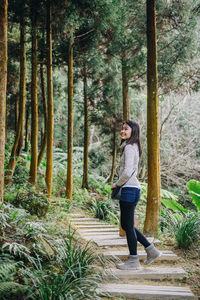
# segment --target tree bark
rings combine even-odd
[[[31,93],[31,113],[32,117],[31,130],[31,157],[30,174],[29,181],[34,185],[36,184],[37,180],[37,164],[38,156],[37,158],[38,148],[38,109],[37,88],[37,34],[36,30],[37,22],[37,13],[32,1],[31,13],[32,31],[32,56],[31,60],[32,66],[32,72]]]
[[[54,123],[53,92],[52,70],[52,23],[51,19],[52,7],[52,2],[53,1],[49,0],[47,2],[47,82],[48,102],[47,109],[48,113],[47,122],[47,160],[46,175],[45,179],[47,187],[47,192],[48,196],[50,196],[52,191],[52,186],[53,164],[53,129]]]
[[[6,97],[7,75],[7,25],[8,27],[7,20],[7,10],[8,4],[7,0],[3,0],[0,4],[0,45],[1,43],[0,52],[0,75],[1,73],[0,80],[0,201],[3,202],[4,192],[4,166],[5,146],[5,136],[6,114]]]
[[[41,84],[42,100],[43,104],[44,118],[44,134],[42,140],[40,152],[38,158],[38,168],[42,160],[43,156],[44,155],[47,144],[47,108],[45,92],[44,79],[44,75],[43,64],[40,64],[40,68]]]
[[[108,180],[108,181],[111,185],[113,182],[114,175],[115,171],[116,159],[117,153],[117,149],[116,134],[116,126],[113,130],[113,149],[112,164],[111,172],[110,176]]]
[[[70,39],[69,44],[68,65],[68,158],[67,171],[66,192],[66,197],[71,201],[72,201],[72,197],[73,179],[73,46],[71,38]]]
[[[86,66],[85,64],[83,73],[84,75],[84,117],[85,115],[84,124],[84,164],[83,175],[83,179],[82,188],[84,188],[88,189],[88,156],[89,140],[89,136],[88,111],[88,100],[87,81],[87,75]]]
[[[147,0],[147,133],[148,155],[148,184],[147,201],[146,216],[145,220],[144,229],[145,233],[155,236],[158,230],[160,212],[161,210],[160,187],[160,152],[159,129],[159,115],[158,92],[158,85],[157,62],[157,48],[156,25],[156,0]]]
[[[128,80],[126,67],[126,63],[124,58],[122,58],[122,85],[123,103],[123,120],[125,121],[129,120],[130,116],[130,107],[128,93]]]
[[[15,103],[15,131],[17,135],[17,129],[19,117],[19,96],[17,95]]]
[[[11,156],[8,164],[6,173],[7,173],[5,180],[5,184],[11,184],[16,165],[18,159],[21,153],[23,145],[24,129],[25,112],[26,94],[26,57],[25,36],[26,36],[25,27],[24,5],[24,3],[23,6],[21,13],[20,20],[20,77],[19,98],[19,113],[17,122],[17,126],[16,135],[13,147],[11,152]]]
[[[25,129],[25,147],[24,149],[27,153],[28,149],[29,133],[29,115],[30,105],[28,104],[26,108],[26,114]]]

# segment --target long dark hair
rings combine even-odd
[[[123,123],[123,124],[127,124],[130,128],[131,126],[132,131],[131,136],[127,141],[126,139],[126,145],[131,144],[137,143],[139,151],[139,156],[143,155],[142,154],[142,150],[140,138],[140,129],[139,124],[134,121],[129,120],[124,122]],[[121,144],[123,142],[122,140]]]

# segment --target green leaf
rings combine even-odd
[[[161,200],[163,205],[167,208],[172,210],[173,211],[188,212],[188,210],[186,209],[180,204],[176,201],[172,199],[171,200],[169,199],[163,199]]]
[[[188,181],[186,185],[190,195],[192,199],[192,201],[195,205],[198,211],[200,211],[200,182],[195,180],[191,180],[189,181]]]

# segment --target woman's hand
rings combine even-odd
[[[114,183],[111,187],[111,191],[112,190],[118,186],[115,184]]]

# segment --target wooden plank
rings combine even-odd
[[[85,216],[79,213],[73,213],[68,215],[72,218],[84,218]]]
[[[139,270],[129,270],[111,269],[107,269],[104,273],[105,277],[112,278],[116,278],[129,280],[136,279],[163,279],[168,277],[173,278],[181,278],[186,276],[188,274],[181,268],[161,267],[144,267]]]
[[[96,222],[92,221],[88,223],[88,220],[87,223],[85,222],[78,221],[78,222],[71,221],[74,225],[80,227],[78,226],[85,225],[83,226],[92,225],[101,225],[106,226],[106,224],[103,224],[99,222]]]
[[[88,236],[82,235],[83,238],[87,240],[103,240],[108,239],[110,240],[119,238],[119,234],[114,232],[112,233],[114,234],[110,233],[105,236],[105,233],[103,236],[101,232],[101,235],[95,235],[97,234],[93,235],[95,234]]]
[[[114,227],[110,228],[111,227],[107,228],[100,228],[84,229],[79,229],[80,234],[81,232],[86,233],[87,231],[87,233],[91,232],[89,233],[94,232],[92,233],[96,232],[99,233],[97,232],[101,233],[99,232],[118,232],[119,230],[119,229]]]
[[[174,261],[178,259],[178,256],[171,251],[162,250],[162,255],[155,260],[161,261],[164,260],[170,261]],[[129,255],[128,251],[107,251],[103,253],[106,257],[116,257],[121,259],[125,259]],[[146,252],[143,250],[139,250],[138,253],[140,260],[145,260],[146,258]]]
[[[126,238],[119,237],[116,239],[111,239],[113,240],[106,239],[102,240],[94,239],[93,240],[99,247],[110,246],[127,246],[127,242]],[[157,240],[154,240],[154,238],[150,237],[146,238],[148,239],[150,243],[158,243],[161,241]]]
[[[188,287],[161,286],[136,285],[126,284],[100,284],[98,289],[97,291],[99,295],[104,295],[108,294],[111,296],[121,296],[125,297],[129,299],[163,299],[195,299],[194,295]]]
[[[72,218],[71,221],[75,222],[79,222],[79,221],[83,222],[92,221],[97,221],[97,219],[95,218],[87,218],[81,217],[83,218]]]
[[[115,235],[117,239],[118,236],[119,238],[119,230],[116,230],[112,232],[108,231],[100,232],[95,232],[95,236],[97,237],[99,236],[103,236],[104,238],[105,239],[106,239],[108,235]],[[80,234],[84,237],[92,237],[93,239],[94,233],[94,232],[83,232]]]
[[[92,228],[91,229],[106,228],[114,228],[112,225],[108,224],[98,224],[94,225],[88,224],[83,224],[85,225],[76,226],[81,229],[87,228],[85,229],[89,228],[88,229]],[[119,229],[117,228],[116,228],[117,230]]]

